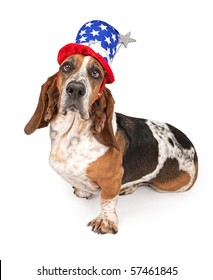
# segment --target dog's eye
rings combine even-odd
[[[61,66],[61,70],[66,73],[67,73],[73,70],[73,68],[72,64],[71,64],[67,62],[65,63]]]
[[[100,76],[100,72],[99,71],[95,69],[96,70],[92,70],[91,73],[92,77],[97,78],[101,77]]]

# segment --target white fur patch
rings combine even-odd
[[[196,172],[194,162],[195,151],[193,147],[189,149],[185,149],[179,144],[174,135],[169,128],[167,124],[160,122],[147,120],[146,122],[152,132],[155,139],[157,140],[158,144],[159,153],[158,158],[158,164],[155,170],[149,174],[145,175],[140,179],[133,182],[129,182],[123,185],[122,184],[122,188],[129,187],[136,184],[140,185],[144,182],[148,182],[152,179],[156,177],[162,168],[168,158],[174,159],[173,158],[177,159],[179,165],[179,169],[184,171],[188,173],[191,178],[189,183],[178,191],[184,191],[188,189],[192,185],[194,178]],[[174,145],[172,146],[169,141],[169,137],[173,141]]]
[[[55,120],[51,122],[50,137],[52,142],[49,160],[50,164],[56,172],[60,175],[73,186],[83,191],[91,193],[96,193],[99,188],[99,186],[87,178],[86,171],[90,163],[94,162],[105,153],[110,148],[98,142],[94,137],[91,130],[92,122],[91,120],[82,120],[78,112],[67,112],[66,116],[59,114]],[[113,120],[113,128],[115,132],[118,129],[115,121],[115,114]]]
[[[65,115],[58,115],[55,121],[51,123],[51,128],[50,135],[52,142],[51,151],[49,159],[50,165],[67,181],[75,187],[87,192],[94,193],[99,187],[94,183],[88,180],[86,175],[86,171],[90,163],[97,160],[101,156],[109,149],[97,141],[93,136],[91,130],[91,120],[86,121],[81,119],[79,113],[69,112]]]
[[[116,213],[116,206],[118,198],[118,196],[117,196],[112,199],[106,200],[101,199],[101,213],[100,215],[103,220],[104,223],[113,222],[116,226],[118,223],[118,219]]]
[[[117,196],[112,199],[104,200],[106,199],[101,199],[101,211],[100,215],[94,219],[100,221],[106,226],[104,227],[108,227],[108,225],[112,223],[113,224],[117,227],[118,223],[118,220],[116,212],[116,206],[118,198],[118,196]]]

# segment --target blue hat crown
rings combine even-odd
[[[107,23],[103,21],[98,20],[95,20],[88,22],[82,26],[77,35],[76,39],[76,43],[86,45],[93,49],[96,52],[103,56],[106,61],[110,64],[111,64],[112,61],[117,51],[117,47],[119,43],[119,32],[113,27]]]
[[[110,83],[114,82],[114,76],[110,65],[112,61],[119,49],[122,44],[127,48],[128,44],[136,41],[130,37],[131,33],[129,32],[125,35],[121,35],[116,29],[104,21],[96,20],[85,23],[78,32],[75,43],[70,43],[66,45],[59,50],[57,60],[60,65],[66,59],[70,56],[77,54],[88,55],[93,57],[99,61],[102,66],[105,70],[105,77],[103,82],[102,87],[104,87],[105,83]]]

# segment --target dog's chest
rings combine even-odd
[[[49,157],[50,164],[55,170],[58,173],[67,181],[74,186],[86,191],[90,192],[94,192],[99,188],[96,184],[88,179],[86,171],[90,163],[95,161],[106,152],[108,148],[98,142],[93,136],[91,130],[91,124],[89,121],[85,123],[80,120],[78,115],[71,112],[65,116],[61,116],[56,119],[51,125],[50,138],[51,136],[51,146],[50,159]]]

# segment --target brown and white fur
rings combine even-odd
[[[58,73],[50,77],[42,87],[38,104],[35,112],[25,128],[25,133],[30,134],[38,128],[45,127],[50,123],[51,150],[49,160],[50,164],[57,173],[73,186],[75,194],[79,197],[89,198],[93,194],[101,190],[101,213],[93,220],[88,223],[96,233],[116,233],[118,229],[118,219],[116,213],[116,203],[119,195],[130,194],[140,185],[148,185],[160,191],[167,191],[171,192],[186,191],[192,187],[197,177],[198,165],[196,151],[189,139],[179,130],[168,124],[142,119],[133,118],[114,112],[114,101],[109,90],[105,88],[99,99],[99,93],[105,73],[100,63],[92,57],[78,54],[68,57],[61,65]]]

